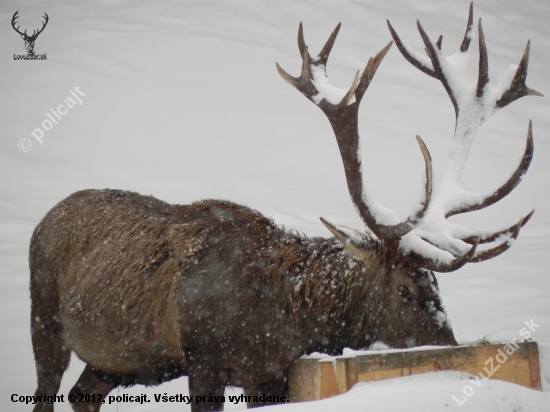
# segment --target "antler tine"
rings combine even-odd
[[[439,57],[434,45],[425,31],[422,26],[419,20],[417,20],[417,27],[424,43],[426,48],[426,52],[432,63],[434,70],[435,77],[440,80],[448,94],[452,102],[455,109],[455,113],[458,118],[459,107],[457,101],[451,88],[444,74]]]
[[[434,70],[426,65],[420,61],[418,57],[412,55],[413,51],[408,48],[402,41],[392,26],[388,19],[387,24],[393,39],[395,41],[396,45],[402,54],[412,65],[431,77],[438,78],[438,77]]]
[[[483,96],[485,88],[489,81],[488,68],[488,58],[486,45],[484,33],[482,27],[482,21],[480,17],[478,25],[479,41],[479,68],[477,90],[476,95],[478,98]]]
[[[441,50],[442,47],[443,35],[440,35],[437,41],[436,40],[436,44],[439,50]]]
[[[355,92],[356,101],[360,102],[369,85],[383,59],[388,52],[394,42],[389,42],[384,48],[373,57],[369,58],[368,62],[362,74],[358,85]]]
[[[332,49],[338,34],[341,27],[341,23],[340,21],[329,37],[323,48],[319,54],[319,58],[322,63],[322,64],[326,66],[328,58]]]
[[[427,147],[421,137],[417,134],[416,138],[419,145],[421,149],[425,162],[425,177],[426,181],[425,188],[424,200],[422,202],[422,207],[416,214],[408,223],[412,226],[416,226],[419,221],[423,218],[430,204],[433,187],[433,178],[432,159]]]
[[[301,56],[305,55],[304,54],[304,51],[306,47],[303,31],[303,25],[301,21],[299,24],[299,26],[297,38],[300,55]]]
[[[337,140],[345,167],[346,176],[348,183],[348,188],[354,204],[360,216],[370,230],[381,240],[391,243],[410,232],[423,218],[430,205],[433,184],[432,161],[428,150],[421,138],[417,135],[417,141],[421,149],[425,162],[426,178],[424,196],[422,203],[422,208],[402,222],[391,225],[386,225],[379,223],[371,210],[371,206],[367,202],[367,196],[363,191],[363,187],[360,166],[355,159],[357,146],[349,145],[349,142],[337,136]]]
[[[475,236],[471,236],[464,238],[459,238],[466,243],[473,244],[474,240],[479,237],[481,244],[495,242],[500,236],[507,236],[511,237],[512,235],[518,227],[518,223],[522,228],[529,221],[533,214],[534,214],[535,210],[532,210],[529,214],[522,218],[521,218],[519,222],[507,228],[497,232]]]
[[[519,184],[529,167],[533,156],[534,148],[532,129],[532,120],[530,120],[527,133],[526,146],[523,157],[515,171],[503,185],[490,195],[485,196],[480,200],[458,208],[452,209],[445,214],[446,219],[447,218],[454,215],[482,209],[491,205],[497,202],[506,196]]]
[[[306,47],[305,45],[302,55],[302,59],[303,59],[300,78],[303,80],[312,78],[310,76],[310,58],[307,45]]]
[[[521,220],[516,226],[514,232],[510,238],[504,241],[500,244],[490,249],[484,251],[480,253],[473,257],[470,261],[472,263],[476,263],[484,261],[492,258],[497,256],[501,254],[507,250],[512,246],[513,240],[516,240],[520,230],[523,225]]]
[[[300,77],[296,77],[292,76],[285,71],[277,62],[276,67],[278,72],[283,79],[298,90],[303,94],[310,99],[316,94],[315,88],[309,76],[303,77],[304,72],[308,74],[308,69],[304,70],[302,67],[302,74]],[[308,56],[307,47],[305,49],[305,55]],[[309,58],[306,59],[309,60]]]
[[[419,20],[417,20],[417,27],[423,41],[425,45],[425,50],[429,57],[432,62],[435,73],[437,78],[439,79],[441,75],[442,71],[441,65],[435,49],[425,30],[423,28]]]
[[[471,40],[470,33],[473,27],[473,2],[470,3],[468,21],[466,30],[460,49],[461,52],[465,52],[468,50]]]
[[[282,69],[280,65],[276,62],[276,67],[278,72],[281,77],[291,85],[296,88],[298,89],[297,80],[299,78],[296,78],[287,73],[284,69]]]
[[[338,105],[338,107],[342,107],[348,105],[348,104],[352,98],[353,97],[358,85],[359,79],[359,71],[357,71],[351,86],[346,94],[342,99]]]
[[[300,77],[294,77],[289,74],[276,62],[276,67],[278,72],[282,78],[302,93],[309,99],[316,95],[317,91],[311,80],[310,58],[308,48],[305,44],[303,33],[303,27],[301,21],[300,23],[298,33],[298,44],[302,59],[302,65]]]
[[[543,96],[543,94],[526,86],[525,82],[526,80],[529,60],[530,46],[530,40],[529,40],[515,75],[510,86],[496,103],[496,108],[501,108],[506,106],[516,100],[522,97],[531,95],[534,96]]]
[[[469,251],[462,255],[454,259],[449,263],[445,263],[435,262],[428,258],[418,256],[414,256],[419,262],[418,266],[437,272],[446,273],[450,272],[455,271],[471,261],[475,254],[479,243],[479,239],[476,239]]]

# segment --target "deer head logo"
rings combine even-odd
[[[12,26],[16,32],[20,34],[22,38],[25,42],[25,47],[29,55],[34,54],[34,47],[36,39],[40,33],[44,30],[49,20],[48,14],[44,13],[45,20],[41,29],[37,31],[38,30],[33,30],[33,34],[29,36],[26,29],[25,32],[21,32],[19,29],[20,26],[15,27],[16,20],[19,16],[17,10],[13,16],[11,22]]]

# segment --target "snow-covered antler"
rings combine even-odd
[[[405,220],[399,220],[397,214],[373,201],[364,190],[362,175],[358,128],[358,110],[360,102],[383,58],[391,46],[391,42],[374,57],[370,58],[362,75],[357,74],[349,90],[339,89],[330,84],[326,74],[326,65],[328,57],[340,28],[340,24],[335,28],[319,55],[315,57],[311,57],[305,44],[301,22],[298,33],[298,45],[303,61],[300,77],[292,77],[277,64],[277,69],[282,77],[321,109],[329,119],[337,140],[344,166],[349,192],[358,213],[366,225],[390,254],[395,264],[423,267],[442,272],[456,270],[470,260],[476,251],[477,241],[475,240],[467,252],[456,258],[444,251],[438,251],[449,258],[442,261],[422,257],[422,253],[411,253],[410,248],[402,248],[403,239],[415,238],[424,244],[424,249],[438,249],[410,232],[422,222],[429,207],[432,193],[432,164],[430,154],[421,138],[416,136],[424,158],[426,167],[424,197],[422,201]],[[358,257],[362,257],[371,251],[362,248],[360,239],[353,232],[331,224],[324,219],[321,219],[330,231],[343,243],[347,250]]]
[[[533,154],[532,126],[529,122],[526,146],[522,160],[515,171],[503,185],[492,193],[478,194],[465,191],[457,185],[477,130],[495,111],[524,96],[542,96],[542,94],[526,86],[525,81],[527,73],[530,45],[529,41],[518,68],[512,67],[497,78],[496,84],[491,85],[489,81],[487,52],[481,19],[478,24],[479,42],[479,72],[476,84],[471,84],[466,80],[465,69],[468,62],[470,42],[476,37],[473,27],[473,4],[470,4],[469,16],[466,32],[459,52],[447,57],[441,52],[442,36],[434,44],[417,20],[418,29],[426,48],[427,58],[416,52],[402,41],[388,21],[390,32],[399,50],[408,61],[423,72],[441,81],[453,104],[456,116],[455,134],[450,153],[439,187],[422,222],[410,233],[400,240],[401,249],[426,258],[430,261],[449,262],[455,256],[463,256],[471,251],[471,245],[478,243],[495,243],[489,247],[478,249],[469,262],[478,262],[494,257],[508,249],[522,227],[532,215],[533,211],[523,218],[518,223],[498,232],[472,230],[450,223],[445,219],[453,215],[481,209],[491,205],[504,197],[514,189],[527,171]],[[437,248],[427,248],[426,242]]]
[[[358,128],[358,109],[360,102],[391,43],[370,59],[362,75],[357,72],[351,87],[347,90],[333,87],[326,76],[326,64],[341,25],[335,28],[318,56],[311,57],[304,40],[301,22],[298,33],[298,46],[303,61],[300,77],[292,77],[277,64],[279,74],[321,109],[329,119],[337,140],[344,166],[349,192],[360,217],[385,248],[393,252],[392,256],[397,264],[419,267],[441,272],[453,271],[469,262],[478,262],[494,257],[508,249],[522,226],[532,217],[533,211],[513,225],[500,231],[473,230],[447,222],[447,218],[456,214],[482,209],[502,199],[520,182],[530,163],[533,151],[531,121],[528,128],[526,148],[521,162],[513,174],[500,188],[489,194],[475,194],[459,189],[458,182],[472,143],[478,129],[496,110],[526,95],[542,95],[525,86],[530,42],[517,69],[512,68],[498,78],[495,85],[489,84],[487,52],[481,22],[478,27],[480,62],[477,84],[471,86],[466,80],[464,70],[467,64],[469,46],[475,35],[473,28],[473,5],[471,4],[466,32],[459,53],[446,57],[441,53],[442,36],[434,44],[418,22],[418,27],[426,48],[428,58],[421,55],[402,42],[388,21],[388,26],[399,49],[406,59],[423,72],[441,81],[450,97],[456,112],[455,135],[446,167],[436,195],[432,197],[432,170],[431,157],[421,138],[416,136],[426,163],[425,191],[423,200],[405,220],[400,220],[395,213],[374,202],[363,189]],[[361,249],[360,240],[350,231],[321,220],[349,251],[359,256],[370,252]],[[477,249],[478,243],[486,243],[486,247]]]

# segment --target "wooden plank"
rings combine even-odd
[[[510,344],[467,346],[436,349],[375,353],[348,358],[336,357],[329,361],[318,362],[320,359],[300,359],[291,370],[289,384],[291,400],[298,401],[321,399],[347,392],[357,381],[366,382],[435,371],[448,370],[462,371],[473,374],[475,379],[498,379],[514,383],[537,390],[541,390],[540,364],[537,344],[534,341]]]
[[[352,387],[358,382],[358,377],[357,364],[358,363],[354,362],[354,358],[346,358],[346,381],[348,385],[347,391],[348,390]]]
[[[331,362],[318,362],[318,370],[320,374],[318,378],[319,395],[318,399],[323,399],[338,395],[339,394],[336,379],[335,365]]]
[[[477,376],[481,379],[489,378],[507,381],[531,388],[538,388],[537,375],[540,381],[540,373],[538,365],[533,364],[538,357],[533,355],[533,362],[530,362],[528,345],[522,343],[511,355],[506,354],[505,345],[489,345],[469,347],[461,347],[403,352],[392,352],[373,355],[364,355],[352,358],[357,372],[357,381],[372,381],[396,377],[442,370],[453,370],[467,372]],[[531,379],[531,364],[536,368]]]
[[[370,356],[366,357],[352,358],[357,370],[357,381],[362,382],[375,381],[408,375],[408,368],[406,368],[406,357],[401,353],[396,353],[392,354],[386,354]],[[407,373],[404,373],[405,368],[407,369]]]
[[[317,369],[318,359],[299,359],[291,368],[289,372],[289,398],[291,402],[298,402],[316,400],[316,393]]]
[[[348,391],[351,386],[348,385],[347,376],[346,370],[347,366],[346,360],[342,358],[335,358],[335,368],[336,380],[337,390],[338,394],[342,394]]]
[[[537,342],[527,342],[527,344],[529,351],[530,380],[530,387],[537,390],[542,391],[541,377],[540,370],[540,359]]]
[[[466,372],[474,375],[481,379],[489,378],[503,380],[521,385],[527,387],[531,388],[530,377],[530,369],[528,357],[528,350],[526,345],[519,345],[519,348],[509,355],[506,354],[505,345],[487,345],[467,348],[453,348],[445,349],[441,354],[433,353],[426,353],[421,359],[420,365],[425,365],[430,362],[437,362],[438,370],[453,370]]]

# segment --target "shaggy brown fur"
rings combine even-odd
[[[396,347],[430,344],[456,344],[446,320],[433,274],[424,270],[396,266],[375,241],[365,235],[362,245],[371,252],[363,262],[349,255],[335,238],[309,238],[283,229],[256,211],[230,202],[208,200],[184,206],[167,204],[154,198],[117,190],[87,190],[75,193],[55,206],[44,218],[33,233],[30,252],[32,313],[31,327],[38,379],[37,394],[56,394],[72,350],[88,365],[71,392],[108,394],[117,385],[155,384],[188,374],[191,395],[222,395],[225,385],[243,386],[247,395],[262,394],[280,395],[287,390],[287,373],[294,360],[311,350],[339,354],[344,347],[364,348],[379,340]],[[220,401],[193,405],[193,411],[223,409]],[[75,410],[99,409],[99,404],[77,404]],[[53,405],[37,404],[34,411],[53,411]],[[402,296],[395,292],[405,285],[410,295]]]

